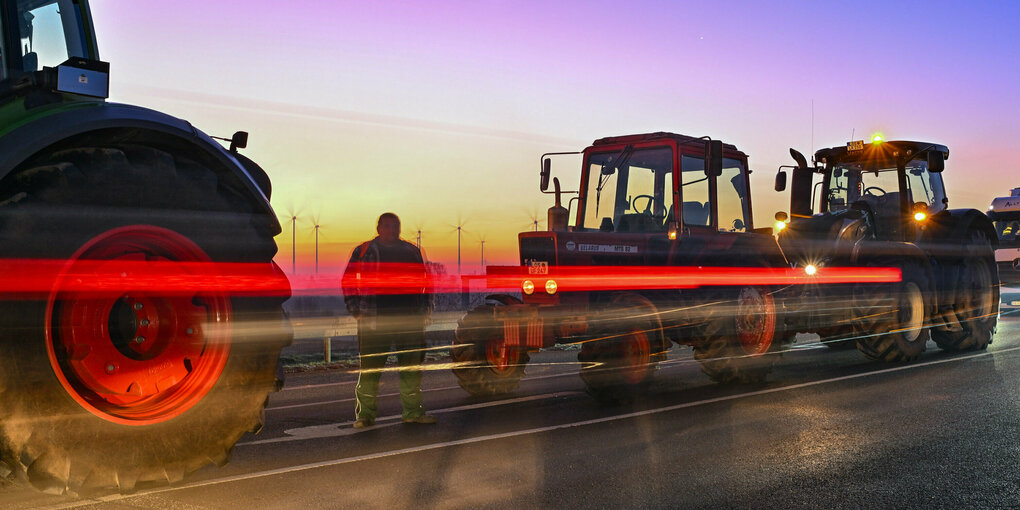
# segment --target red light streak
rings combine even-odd
[[[519,291],[523,280],[530,279],[536,284],[536,293],[543,293],[545,282],[551,279],[557,281],[559,292],[671,289],[689,289],[707,286],[764,285],[771,286],[812,284],[891,283],[901,281],[901,271],[896,268],[823,267],[810,277],[803,269],[746,267],[653,267],[635,266],[613,267],[599,266],[551,267],[548,275],[530,275],[526,267],[492,267],[486,276],[426,275],[414,264],[381,264],[378,270],[349,273],[350,285],[359,289],[361,294],[392,294],[417,293],[427,290],[433,293],[459,293],[466,290],[470,281],[483,281],[488,291]],[[0,259],[0,294],[20,298],[26,295],[48,296],[58,285],[61,292],[116,294],[139,291],[170,294],[184,294],[202,292],[257,296],[340,295],[340,275],[300,275],[287,277],[273,264],[206,262],[76,260],[72,266],[63,260]]]

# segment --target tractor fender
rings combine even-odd
[[[0,138],[0,180],[5,177],[22,163],[46,148],[65,139],[98,130],[121,128],[145,130],[178,138],[192,146],[195,151],[218,163],[223,171],[234,174],[257,209],[272,218],[272,228],[278,233],[281,228],[268,200],[269,189],[260,186],[259,180],[269,181],[263,170],[245,157],[230,153],[217,142],[185,121],[153,110],[135,106],[111,103],[99,103],[93,106],[62,108],[14,129]]]
[[[979,231],[984,233],[992,244],[993,250],[998,244],[998,238],[991,220],[983,213],[974,209],[954,209],[941,212],[931,217],[931,224],[925,231],[923,237],[926,250],[933,259],[953,261],[958,257],[967,256],[967,246],[971,231]]]

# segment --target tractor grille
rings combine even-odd
[[[556,262],[556,250],[554,238],[550,237],[526,237],[520,239],[520,249],[521,265],[528,265],[528,261],[541,261],[553,266]]]

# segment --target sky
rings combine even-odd
[[[883,133],[886,139],[937,141],[951,148],[945,179],[951,207],[986,209],[991,200],[1020,185],[1018,166],[1007,159],[1020,136],[1020,36],[1012,25],[1020,18],[1020,2],[870,2],[498,1],[430,2],[293,0],[284,2],[92,0],[102,59],[111,62],[111,100],[150,107],[185,119],[209,134],[228,137],[238,129],[251,133],[246,155],[263,165],[273,182],[272,202],[284,225],[277,262],[291,272],[292,244],[296,245],[297,274],[315,272],[315,219],[319,225],[319,272],[340,272],[353,246],[373,236],[377,215],[390,210],[403,218],[403,238],[415,242],[419,228],[427,257],[457,271],[457,224],[461,224],[461,272],[479,272],[483,239],[486,264],[517,264],[517,233],[544,219],[552,197],[538,192],[539,159],[544,152],[580,150],[601,136],[666,131],[725,140],[750,155],[755,226],[770,226],[775,212],[788,209],[788,195],[772,191],[777,166],[791,163],[789,147],[805,152]],[[579,181],[579,166],[565,159],[552,167],[567,189]],[[293,237],[289,217],[298,214]]]

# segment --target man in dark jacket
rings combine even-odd
[[[403,421],[407,423],[428,424],[435,423],[435,417],[425,414],[420,386],[425,344],[424,328],[426,319],[431,309],[425,265],[420,250],[414,245],[400,239],[400,220],[394,213],[384,213],[378,218],[377,237],[358,246],[352,254],[341,281],[346,308],[357,319],[361,371],[356,389],[356,414],[355,429],[373,425],[377,415],[377,398],[379,382],[388,355],[392,353],[397,357]]]

